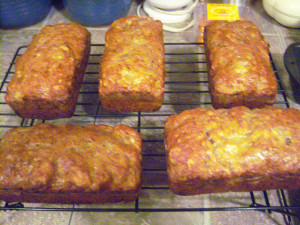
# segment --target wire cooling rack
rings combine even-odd
[[[26,46],[19,47],[16,52],[1,84],[0,93],[0,116],[1,138],[8,129],[20,126],[30,126],[40,123],[60,124],[69,123],[80,125],[97,124],[105,124],[109,125],[126,124],[138,130],[143,138],[143,183],[140,196],[135,202],[127,204],[107,205],[47,205],[20,203],[3,203],[0,210],[60,211],[125,212],[180,212],[229,211],[260,211],[270,213],[282,213],[286,224],[292,224],[292,218],[300,218],[294,210],[300,210],[300,206],[292,206],[288,204],[288,195],[286,191],[282,190],[242,193],[228,193],[192,196],[177,196],[171,193],[168,187],[166,169],[163,133],[164,123],[169,115],[197,107],[211,108],[207,76],[206,59],[201,43],[165,43],[166,71],[165,93],[163,105],[159,111],[150,113],[142,113],[112,114],[104,111],[99,103],[98,88],[99,61],[104,50],[104,45],[100,44],[92,45],[90,58],[74,115],[70,118],[46,121],[34,119],[23,119],[17,116],[7,104],[4,99],[7,86],[14,74],[16,59],[25,52]],[[286,109],[289,105],[271,56],[273,69],[278,79],[279,89],[275,106]]]

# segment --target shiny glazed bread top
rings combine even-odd
[[[58,125],[40,124],[30,127],[21,127],[10,130],[5,135],[1,141],[0,150],[0,188],[3,190],[45,193],[100,192],[101,191],[132,192],[138,192],[141,181],[141,138],[139,133],[128,126],[120,125],[113,127],[102,125],[89,125],[85,127],[74,125]]]
[[[213,92],[226,95],[242,94],[249,97],[258,95],[262,98],[266,98],[266,102],[270,104],[273,102],[276,96],[277,88],[277,82],[276,77],[272,69],[269,54],[269,46],[260,32],[254,23],[250,21],[241,20],[232,22],[224,21],[216,21],[211,23],[205,27],[205,38],[204,36],[208,64],[209,64],[210,85]]]
[[[78,24],[58,24],[56,25],[44,27],[33,39],[26,51],[21,57],[17,59],[15,76],[8,85],[8,94],[6,97],[8,100],[13,99],[12,101],[20,101],[24,97],[28,98],[53,99],[53,100],[63,98],[66,96],[70,96],[70,93],[74,87],[80,87],[82,76],[82,74],[76,74],[78,68],[88,53],[87,50],[89,48],[91,36],[87,29]]]
[[[165,125],[165,135],[169,177],[171,181],[177,183],[190,181],[195,179],[203,182],[211,180],[214,181],[220,179],[234,179],[238,177],[248,178],[270,176],[284,177],[289,175],[300,176],[300,154],[299,150],[300,146],[300,111],[296,109],[281,109],[271,106],[260,109],[251,110],[242,106],[226,109],[219,109],[219,110],[196,108],[197,109],[187,110],[177,115],[173,115],[168,118]]]
[[[161,22],[148,17],[141,17],[131,16],[118,19],[113,23],[106,34],[105,51],[100,63],[100,84],[99,88],[100,94],[103,98],[108,98],[121,100],[146,101],[155,101],[161,103],[164,91],[164,78],[165,74],[164,61],[164,48],[162,24]]]

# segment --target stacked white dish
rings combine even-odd
[[[195,21],[193,17],[193,13],[196,6],[199,0],[171,0],[173,1],[167,0],[146,0],[143,4],[138,7],[137,13],[140,17],[140,13],[141,7],[147,15],[157,20],[160,20],[163,24],[163,29],[169,31],[174,32],[178,32],[183,31],[193,26]]]

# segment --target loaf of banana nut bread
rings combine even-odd
[[[218,21],[212,22],[205,26],[204,33],[205,50],[207,59],[209,83],[209,88],[212,104],[214,108],[228,108],[242,105],[251,108],[262,107],[266,105],[272,105],[276,99],[277,91],[277,82],[275,73],[273,72],[269,54],[269,46],[255,24],[250,21],[242,20],[233,22],[225,21]]]
[[[24,118],[45,119],[45,120],[71,117],[74,112],[79,92],[88,61],[90,51],[91,37],[90,32],[85,28],[78,24],[58,24],[44,27],[34,38],[23,55],[17,58],[14,76],[8,85],[5,100],[19,116]]]
[[[165,125],[165,140],[167,160],[167,166],[170,188],[174,193],[182,195],[190,195],[206,193],[238,191],[252,191],[274,189],[300,189],[300,110],[291,108],[287,109],[280,109],[273,106],[268,106],[258,109],[250,109],[243,106],[238,106],[230,109],[206,109],[198,108],[185,111],[177,115],[173,115],[168,118]]]
[[[104,125],[89,125],[85,127],[70,124],[60,125],[39,124],[31,127],[20,127],[9,130],[4,136],[0,143],[0,199],[9,202],[31,202],[54,203],[73,203],[77,204],[100,203],[129,202],[137,199],[141,186],[141,162],[142,158],[141,147],[141,136],[136,130],[124,125],[118,125],[113,127]]]
[[[108,111],[121,113],[142,111],[149,112],[158,110],[162,105],[164,94],[165,67],[163,34],[162,23],[149,17],[143,17],[132,16],[121,18],[113,22],[106,34],[105,45],[105,50],[100,63],[100,77],[99,88],[100,98],[103,108]]]

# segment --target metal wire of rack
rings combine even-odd
[[[121,123],[128,125],[138,130],[143,138],[143,183],[140,197],[132,204],[112,206],[104,205],[93,207],[87,205],[77,206],[65,206],[56,207],[50,204],[48,207],[34,206],[18,203],[0,205],[0,210],[37,211],[64,211],[107,212],[167,212],[242,211],[255,210],[270,213],[275,212],[283,215],[287,224],[292,224],[292,218],[299,218],[299,215],[295,214],[293,210],[300,210],[300,206],[289,206],[285,190],[275,190],[277,198],[275,205],[270,198],[269,191],[245,193],[247,203],[228,206],[218,205],[207,207],[203,204],[203,195],[192,199],[186,196],[182,197],[176,196],[170,192],[167,182],[163,134],[163,129],[166,118],[172,114],[197,107],[211,108],[207,77],[206,58],[201,43],[165,43],[166,69],[165,96],[163,104],[159,111],[151,113],[140,112],[123,114],[111,114],[103,110],[98,98],[98,83],[99,61],[104,49],[104,44],[93,44],[89,61],[83,84],[80,92],[76,109],[72,118],[47,121],[34,119],[23,119],[18,117],[6,103],[4,99],[7,85],[13,77],[16,59],[26,51],[26,46],[19,47],[16,52],[0,86],[0,127],[2,131],[1,136],[9,129],[20,126],[30,126],[40,123],[49,123],[54,124],[69,123],[81,125],[86,125],[92,123],[114,125]],[[271,56],[272,66],[278,79],[279,87],[277,99],[274,105],[286,109],[289,105],[273,61]],[[176,202],[177,207],[170,207],[169,204],[159,203],[157,199],[151,205],[152,198],[158,191],[164,197],[164,202]],[[187,198],[190,202],[187,206],[185,203]]]

